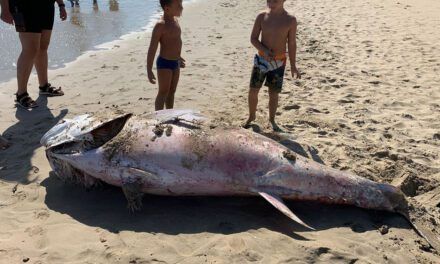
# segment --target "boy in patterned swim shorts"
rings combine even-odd
[[[267,0],[268,10],[261,12],[257,17],[252,31],[251,42],[258,52],[255,56],[253,69],[251,77],[248,100],[249,106],[249,116],[244,125],[245,129],[256,119],[256,110],[258,102],[258,93],[263,84],[269,88],[269,121],[274,131],[281,131],[275,120],[275,116],[278,105],[278,98],[282,88],[284,72],[287,59],[286,52],[286,45],[287,43],[292,77],[300,78],[300,74],[296,66],[296,36],[297,22],[295,17],[287,12],[284,8],[284,4],[285,0]],[[262,37],[259,40],[260,32]]]

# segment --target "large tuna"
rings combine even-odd
[[[347,204],[369,209],[383,210],[401,213],[407,216],[407,202],[400,190],[388,184],[378,183],[355,175],[330,168],[298,155],[279,143],[262,135],[240,128],[221,128],[210,126],[204,117],[190,110],[165,110],[142,116],[134,116],[130,114],[110,115],[85,115],[61,122],[45,134],[41,141],[46,148],[47,157],[53,169],[59,177],[74,179],[90,187],[99,181],[122,187],[131,209],[140,209],[142,193],[161,195],[205,195],[216,196],[239,195],[260,195],[291,219],[311,228],[302,221],[283,203],[282,199],[319,201],[332,204]]]

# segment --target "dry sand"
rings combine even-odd
[[[63,117],[115,108],[136,113],[153,111],[156,86],[147,83],[145,60],[150,34],[146,32],[112,43],[109,50],[88,53],[65,68],[50,72],[51,83],[65,87],[66,96],[59,98],[38,98],[39,108],[29,113],[13,106],[14,82],[0,84],[0,133],[13,145],[0,152],[0,263],[156,263],[247,263],[440,263],[439,255],[430,251],[401,216],[349,207],[296,203],[288,203],[291,208],[318,231],[308,231],[293,223],[260,198],[184,198],[146,197],[143,211],[133,216],[127,212],[123,195],[119,189],[105,186],[88,192],[81,187],[62,182],[52,175],[43,151],[38,142],[43,133]],[[281,95],[278,121],[295,141],[295,147],[298,152],[338,169],[351,171],[367,178],[382,182],[403,181],[403,189],[420,208],[426,208],[423,217],[431,221],[430,227],[438,234],[440,207],[440,52],[440,2],[435,0],[363,1],[288,1],[285,6],[299,19],[298,65],[304,74],[301,81],[292,80],[286,73],[285,87]],[[210,0],[187,5],[181,20],[187,69],[183,70],[176,98],[176,107],[200,109],[218,121],[238,126],[247,116],[246,97],[254,50],[248,40],[256,13],[264,8],[265,1],[243,0]],[[267,131],[267,93],[265,89],[261,94],[256,129]],[[36,79],[34,75],[30,81],[30,94],[37,98]],[[378,230],[383,225],[389,226],[389,233],[382,235]]]

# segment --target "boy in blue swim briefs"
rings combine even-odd
[[[164,12],[163,16],[161,18],[156,24],[153,29],[150,45],[148,52],[147,63],[148,78],[151,84],[156,84],[156,78],[152,70],[154,59],[157,49],[160,43],[160,53],[156,60],[157,73],[159,89],[155,102],[155,111],[164,109],[164,105],[168,109],[173,108],[174,102],[174,96],[180,76],[180,68],[185,68],[185,61],[181,56],[182,43],[181,36],[181,29],[179,24],[177,18],[181,16],[183,9],[182,0],[160,0],[160,4]]]

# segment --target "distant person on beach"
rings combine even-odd
[[[119,11],[119,4],[117,0],[109,0],[109,11],[116,12],[114,11]]]
[[[78,6],[79,6],[79,0],[69,0],[70,4],[71,2],[71,7]]]
[[[16,104],[27,109],[37,107],[37,103],[30,97],[27,91],[28,81],[34,64],[37,72],[39,83],[39,91],[41,95],[54,96],[60,96],[64,95],[63,91],[59,88],[53,87],[48,81],[48,56],[47,51],[50,41],[54,20],[55,8],[54,6],[55,0],[29,0],[25,1],[15,0],[1,0],[1,20],[9,24],[14,24],[16,29],[19,34],[22,50],[17,62],[17,75],[18,89],[16,95]],[[66,20],[67,16],[63,0],[56,0],[59,7],[61,20]]]
[[[79,6],[79,0],[69,0],[70,4],[71,2],[71,7],[78,6]],[[97,0],[93,0],[92,3],[93,5],[97,5],[98,4]]]
[[[258,51],[254,58],[254,64],[251,76],[249,93],[248,97],[249,109],[249,116],[243,127],[247,128],[256,118],[256,112],[258,101],[258,93],[263,84],[268,87],[269,93],[269,121],[274,131],[282,131],[275,121],[275,115],[277,110],[279,94],[282,89],[284,73],[287,59],[286,52],[286,44],[288,47],[288,53],[290,61],[291,71],[292,78],[300,78],[300,74],[296,66],[296,38],[297,22],[295,17],[287,12],[284,8],[284,4],[285,0],[267,0],[268,10],[261,12],[257,17],[251,35],[251,43]],[[259,40],[260,32],[262,37]]]
[[[164,12],[163,16],[161,18],[156,24],[153,29],[150,46],[148,52],[147,63],[148,79],[152,84],[156,84],[156,78],[152,70],[155,55],[159,44],[160,44],[160,52],[156,62],[159,90],[155,102],[155,111],[164,109],[164,105],[168,110],[174,107],[174,96],[180,76],[180,68],[185,68],[185,61],[181,56],[182,43],[181,36],[181,29],[179,24],[177,18],[181,16],[183,9],[182,0],[160,0],[160,4]]]

